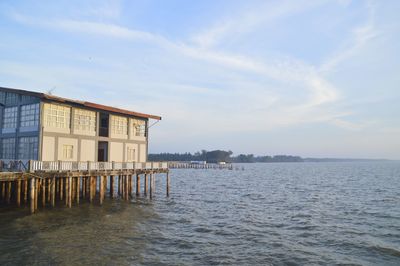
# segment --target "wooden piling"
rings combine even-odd
[[[110,198],[113,198],[114,196],[114,177],[112,174],[110,177]]]
[[[30,183],[30,212],[33,214],[35,211],[35,194],[36,196],[35,189],[36,185],[35,182],[35,178],[31,178]]]
[[[122,190],[121,185],[121,177],[123,176],[119,175],[118,178],[118,195],[120,196],[122,191],[120,190]]]
[[[71,208],[72,206],[72,187],[71,185],[72,181],[72,177],[68,177],[69,181],[68,181],[70,185],[69,184],[68,196],[69,198],[68,203],[68,207]]]
[[[1,188],[1,199],[4,200],[5,198],[5,184],[7,183],[3,182],[0,182]]]
[[[144,176],[144,195],[147,196],[148,188],[148,177],[147,172]]]
[[[24,203],[26,204],[28,200],[28,180],[26,177],[24,181],[23,180],[24,188]]]
[[[166,191],[167,197],[169,197],[170,191],[170,183],[169,172],[167,172],[166,175]]]
[[[59,182],[60,188],[60,198],[61,202],[63,200],[64,184],[64,179],[65,178],[61,177]]]
[[[66,179],[65,177],[65,205],[68,206],[69,204],[69,190],[70,184],[68,176]]]
[[[153,174],[150,174],[150,186],[149,190],[150,194],[150,198],[152,198],[153,194]]]
[[[139,196],[140,194],[140,177],[138,173],[136,176],[136,195]]]
[[[89,177],[89,200],[91,204],[93,202],[94,194],[94,177],[90,176],[92,177]]]
[[[36,179],[35,186],[35,193],[34,200],[35,198],[34,202],[35,210],[36,211],[38,207],[38,199],[39,185],[40,179]]]
[[[76,203],[79,204],[80,196],[80,182],[81,184],[80,179],[80,177],[77,177],[76,180]]]
[[[20,207],[21,203],[21,180],[19,180],[21,179],[17,180],[17,193],[16,198],[17,206]]]
[[[6,198],[7,204],[10,204],[11,200],[12,184],[11,180],[10,182],[9,180],[7,183],[7,193]]]
[[[51,181],[51,203],[52,207],[55,207],[56,190],[56,179],[54,176]]]
[[[50,178],[48,178],[47,181],[47,202],[50,202],[51,200],[51,183],[52,179]]]
[[[42,206],[45,207],[46,205],[46,179],[42,179],[41,181],[42,193]]]
[[[99,192],[99,201],[101,206],[103,203],[104,186],[103,181],[104,183],[104,180],[102,176],[100,176]]]

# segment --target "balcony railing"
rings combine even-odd
[[[168,169],[168,162],[146,162],[142,163],[134,162],[80,162],[58,161],[43,161],[29,160],[29,171],[32,172],[42,171],[47,172],[79,171],[107,171],[130,170],[164,170]]]

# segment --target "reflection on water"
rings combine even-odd
[[[157,191],[155,199],[137,198],[128,203],[121,200],[106,200],[103,207],[85,203],[71,209],[61,207],[54,210],[41,210],[35,215],[26,215],[26,211],[16,210],[0,210],[0,264],[61,264],[65,265],[80,264],[102,265],[155,264],[175,265],[244,264],[371,264],[400,265],[400,163],[290,163],[286,164],[245,164],[246,171],[197,170],[185,169],[171,171],[171,198],[165,198],[165,186],[163,178],[157,181]]]

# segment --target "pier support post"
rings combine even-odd
[[[104,180],[103,176],[100,176],[99,191],[99,202],[101,206],[103,203],[104,187]]]
[[[23,187],[24,191],[24,203],[26,204],[28,200],[28,180],[26,177],[25,180],[23,181],[24,189]]]
[[[77,204],[79,204],[80,196],[80,182],[81,184],[80,179],[82,177],[77,177],[76,180],[76,200]]]
[[[139,196],[140,194],[140,176],[138,173],[136,176],[136,196]]]
[[[170,183],[169,172],[167,172],[166,175],[166,191],[167,197],[169,197],[170,191]]]
[[[147,196],[148,188],[148,176],[147,172],[144,176],[144,195]]]
[[[51,203],[52,207],[55,207],[56,190],[56,179],[54,176],[51,180]]]
[[[45,207],[46,203],[46,179],[42,179],[41,181],[42,191],[42,206]]]
[[[82,177],[82,199],[84,200],[86,196],[86,177]]]
[[[112,174],[110,177],[110,198],[113,198],[114,196],[114,177]]]
[[[72,177],[68,177],[69,186],[68,195],[68,207],[71,208],[72,206],[72,185],[71,187],[72,181]]]
[[[33,214],[35,211],[35,194],[36,196],[35,189],[36,185],[35,182],[35,178],[31,178],[30,183],[30,212]]]
[[[50,204],[51,200],[51,183],[52,179],[50,178],[48,178],[47,181],[47,202],[49,202]]]
[[[38,206],[38,199],[39,185],[40,179],[36,179],[35,184],[35,195],[34,199],[35,197],[34,205],[35,211],[37,210]]]
[[[6,195],[7,204],[10,204],[11,200],[12,183],[11,181],[10,181],[8,181],[7,184],[7,197]]]
[[[69,202],[69,185],[70,187],[69,179],[67,176],[65,179],[65,205],[68,206]]]
[[[150,198],[154,197],[153,196],[153,175],[151,172],[150,177],[150,186],[149,190],[150,194]]]
[[[125,177],[125,192],[124,190],[125,194],[125,200],[129,200],[129,179],[127,174]]]
[[[89,179],[89,200],[91,204],[93,202],[94,194],[94,188],[95,190],[94,183],[94,178],[96,177],[90,176]]]
[[[5,182],[0,182],[1,188],[1,200],[4,200],[5,196]]]
[[[16,194],[17,200],[16,198],[17,202],[17,206],[20,207],[21,199],[21,180],[17,180],[17,196]]]
[[[118,178],[118,194],[120,197],[122,192],[122,188],[121,185],[122,187],[122,182],[121,181],[122,175],[119,175]]]
[[[60,189],[59,187],[60,191],[60,198],[61,202],[63,200],[64,184],[64,178],[62,177],[61,176],[59,181]]]
[[[156,188],[156,175],[153,171],[152,177],[153,176],[152,180],[153,184],[153,193],[155,196]]]

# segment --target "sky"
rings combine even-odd
[[[400,6],[400,1],[302,0],[293,1],[223,0],[187,1],[183,0],[101,1],[13,1],[1,0],[0,5],[0,86],[52,93],[59,96],[99,103],[162,116],[162,121],[150,127],[150,152],[192,152],[217,149],[232,150],[236,155],[240,153],[262,155],[288,154],[306,157],[375,158],[400,159]]]

